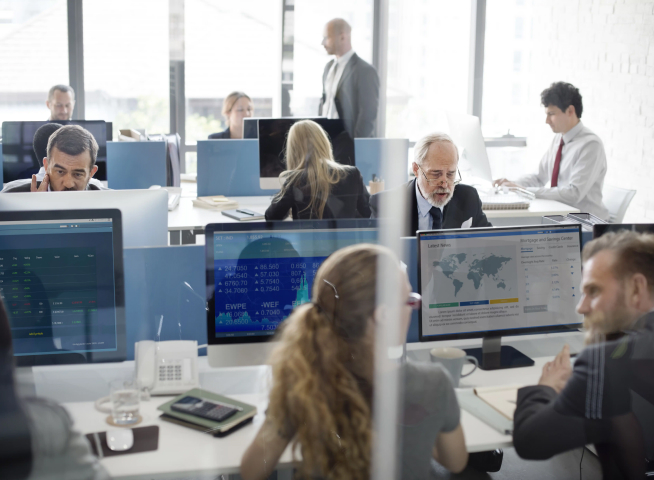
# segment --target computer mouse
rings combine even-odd
[[[121,429],[117,429],[109,430],[106,433],[106,440],[108,448],[113,451],[124,451],[128,450],[133,447],[134,439],[132,429],[125,428]]]

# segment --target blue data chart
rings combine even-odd
[[[215,337],[234,337],[272,335],[280,323],[289,316],[295,307],[310,301],[314,278],[323,261],[333,252],[343,247],[357,243],[376,243],[376,230],[351,232],[346,231],[276,232],[267,236],[237,233],[228,235],[214,234],[214,252],[215,310]]]

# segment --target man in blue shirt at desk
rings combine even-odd
[[[37,175],[32,175],[32,179],[23,179],[10,182],[5,186],[1,193],[32,192],[96,190],[103,190],[101,183],[92,178],[98,168],[96,164],[98,145],[92,134],[80,126],[74,125],[67,125],[57,129],[49,136],[47,144],[47,157],[43,157],[43,166]],[[35,142],[41,142],[40,129],[52,129],[51,124],[47,124],[38,129],[35,135]],[[48,130],[44,130],[47,136]],[[39,154],[35,145],[35,151]]]

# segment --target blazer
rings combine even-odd
[[[379,93],[380,83],[378,74],[374,67],[366,62],[355,53],[348,62],[339,81],[335,97],[335,103],[339,118],[343,120],[345,128],[351,138],[366,138],[375,137],[379,102]],[[319,115],[323,115],[323,109],[326,98],[325,85],[329,71],[335,60],[331,60],[325,67],[323,74],[323,93],[319,108]]]
[[[346,174],[340,181],[331,188],[323,214],[323,218],[370,218],[369,194],[363,182],[362,175],[355,166],[345,166]],[[292,210],[293,219],[317,219],[318,217],[315,211],[307,210],[310,198],[307,186],[294,185],[289,187],[281,198],[274,200],[265,213],[265,220],[283,220],[287,215],[289,210]]]
[[[463,223],[472,218],[472,227],[492,227],[482,210],[482,204],[476,189],[463,183],[455,186],[454,193],[451,199],[443,209],[443,221],[442,228],[448,229],[453,228],[461,228]],[[407,208],[407,216],[411,222],[406,222],[401,236],[415,236],[418,229],[418,210],[415,186],[415,179],[395,189],[373,195],[370,199],[372,218],[380,217],[379,206],[381,197],[404,195]]]
[[[31,191],[31,179],[27,180],[18,180],[8,183],[0,193],[22,193]],[[89,181],[85,190],[90,191],[109,190],[109,189],[95,184]],[[37,189],[41,184],[41,182],[37,182]]]
[[[231,139],[230,132],[229,126],[227,129],[221,132],[217,133],[210,134],[207,139]]]

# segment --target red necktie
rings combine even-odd
[[[562,149],[564,145],[564,141],[562,137],[555,159],[555,162],[552,174],[551,185],[552,188],[557,186],[561,160],[562,154]]]

